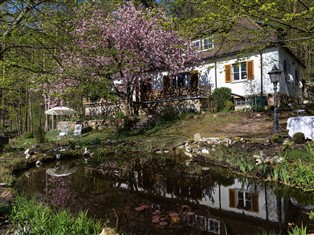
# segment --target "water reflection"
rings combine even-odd
[[[75,166],[73,163],[32,170],[26,173],[29,177],[21,176],[16,186],[18,190],[28,195],[36,196],[57,208],[68,207],[73,211],[84,210],[88,209],[89,214],[93,217],[110,220],[112,226],[118,225],[119,229],[127,233],[139,234],[259,234],[263,230],[286,234],[288,223],[308,223],[305,213],[308,208],[297,207],[302,204],[290,195],[284,196],[280,194],[278,190],[260,183],[232,177],[227,171],[214,168],[204,168],[196,164],[188,165],[169,159],[142,159],[138,158],[131,161],[117,164],[115,161],[105,162],[96,167],[90,166]]]

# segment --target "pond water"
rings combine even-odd
[[[263,183],[243,178],[236,178],[225,169],[208,166],[203,166],[195,162],[183,162],[173,158],[163,158],[159,156],[142,158],[138,157],[122,161],[112,160],[86,164],[82,160],[70,161],[60,161],[44,165],[25,172],[19,177],[15,186],[18,192],[30,197],[34,196],[56,208],[66,208],[74,212],[81,210],[88,210],[88,216],[103,220],[108,220],[111,227],[118,227],[118,231],[128,234],[229,234],[261,234],[266,231],[275,234],[287,234],[288,227],[292,224],[307,225],[309,230],[313,231],[313,227],[307,216],[308,211],[314,208],[313,195],[302,194],[289,189],[267,185]]]

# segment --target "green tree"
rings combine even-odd
[[[20,135],[25,131],[33,131],[34,125],[38,126],[42,125],[44,111],[43,106],[43,93],[47,84],[52,83],[57,76],[58,72],[62,66],[62,59],[59,55],[68,39],[66,31],[68,26],[67,23],[72,12],[72,8],[76,6],[73,1],[53,1],[45,0],[39,1],[38,0],[29,2],[19,1],[0,1],[0,14],[2,22],[0,29],[1,38],[0,43],[0,63],[1,79],[0,83],[1,95],[1,122],[4,132],[4,127],[8,126],[10,131],[16,130]]]
[[[187,2],[182,0],[175,0],[173,1],[167,1],[171,7],[168,8],[178,24],[178,29],[183,30],[183,33],[190,36],[191,38],[205,35],[209,36],[215,34],[220,34],[222,38],[227,38],[229,32],[236,19],[247,16],[264,27],[276,31],[279,37],[279,42],[283,45],[287,45],[304,61],[307,68],[305,78],[310,79],[314,79],[314,70],[312,65],[314,58],[313,50],[314,42],[314,26],[313,22],[314,10],[314,2],[310,0],[268,0],[264,1],[256,0],[205,0],[201,1],[197,0],[191,0]],[[198,12],[192,16],[186,15],[188,17],[182,17],[175,12],[187,5],[193,8],[193,12]],[[260,32],[256,32],[256,39],[264,35]],[[232,39],[238,40],[237,36]],[[253,30],[250,34],[255,32]],[[175,7],[175,9],[170,8]]]

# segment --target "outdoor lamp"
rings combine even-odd
[[[270,72],[268,72],[268,73],[270,77],[271,82],[273,83],[274,95],[274,130],[273,128],[274,133],[278,133],[279,129],[278,121],[277,106],[278,106],[277,101],[277,95],[278,97],[277,90],[277,85],[279,82],[282,71],[277,68],[275,64]]]

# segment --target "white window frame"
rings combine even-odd
[[[207,38],[195,40],[191,42],[190,47],[195,50],[200,51],[204,51],[209,50],[214,48],[214,46],[213,39],[211,37],[207,37]],[[206,42],[207,41],[209,42]]]
[[[247,61],[243,61],[238,63],[232,64],[232,81],[240,81],[247,80]],[[245,68],[241,67],[244,65]]]
[[[209,50],[214,48],[213,39],[211,38],[206,38],[202,39],[202,49],[205,50]],[[206,43],[204,42],[209,41]]]
[[[195,50],[199,50],[197,51],[201,50],[201,46],[202,44],[200,39],[198,40],[192,41],[191,44],[191,48]]]

